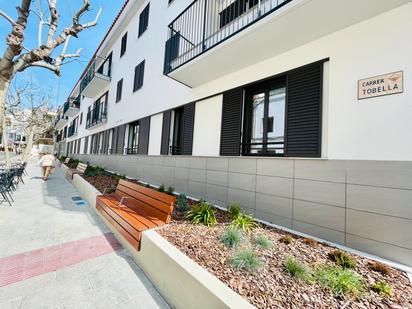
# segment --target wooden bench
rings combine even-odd
[[[80,174],[78,175],[84,174],[88,166],[88,165],[83,163],[79,163],[76,168],[77,169],[71,169],[67,170],[67,177],[71,180],[72,180],[74,175],[76,174]]]
[[[176,201],[176,197],[124,180],[120,180],[114,193],[110,194],[105,194],[97,196],[96,203],[96,208],[111,225],[136,249],[140,250],[141,235],[143,231],[160,226],[164,225],[170,222],[172,212]]]

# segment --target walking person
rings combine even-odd
[[[43,180],[47,182],[48,178],[54,167],[55,161],[55,157],[51,154],[45,153],[41,158],[38,163],[43,169]]]

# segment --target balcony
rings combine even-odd
[[[409,2],[409,0],[397,0],[385,1],[367,0],[361,1],[353,0],[200,0],[196,0],[168,25],[169,34],[165,46],[165,54],[164,73],[170,77],[192,87],[197,87],[265,60],[276,56],[347,27],[395,8]]]
[[[86,73],[83,77],[80,83],[80,93],[86,97],[91,98],[95,98],[100,93],[110,84],[111,78],[111,56],[96,70],[96,59],[92,62]]]
[[[66,116],[74,118],[79,112],[80,108],[80,96],[76,97],[78,98],[69,98],[67,102],[64,104],[63,109],[63,115]]]
[[[107,101],[103,101],[103,102],[96,105],[92,110],[88,112],[87,116],[86,125],[86,129],[89,129],[96,126],[107,122]]]
[[[68,136],[69,138],[77,135],[77,128],[75,123],[73,123],[68,129]]]
[[[67,126],[68,121],[68,117],[62,115],[64,114],[60,113],[57,116],[56,121],[55,119],[54,128],[57,130],[61,130],[66,124]]]

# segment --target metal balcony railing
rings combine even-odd
[[[164,73],[167,74],[231,37],[249,26],[285,5],[293,0],[216,0],[196,0],[173,21],[168,25],[169,33],[165,48],[165,56]]]
[[[126,154],[129,155],[138,154],[139,152],[139,148],[137,147],[128,147],[130,148],[126,148]]]
[[[170,154],[173,155],[181,155],[182,153],[182,151],[181,146],[170,146]]]
[[[96,105],[96,107],[91,110],[91,111],[87,113],[86,128],[87,129],[92,127],[96,125],[107,121],[107,103],[106,101]]]
[[[68,111],[70,107],[76,108],[80,108],[80,96],[75,99],[74,100],[69,98],[68,102],[67,100],[63,107],[63,115]]]

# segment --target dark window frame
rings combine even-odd
[[[150,11],[150,1],[142,11],[139,16],[139,21],[138,38],[139,38],[145,33],[148,28]]]
[[[115,101],[116,103],[120,102],[122,98],[123,84],[123,78],[122,78],[117,82],[116,97],[116,101]]]
[[[134,80],[133,87],[133,92],[135,92],[143,87],[144,81],[145,62],[145,60],[144,60],[138,64],[135,68]]]
[[[120,57],[121,57],[126,53],[127,49],[127,38],[128,32],[126,32],[123,36],[121,40],[121,44]]]
[[[287,94],[287,79],[286,75],[282,75],[275,78],[259,83],[246,87],[245,90],[243,112],[243,128],[241,152],[242,156],[259,156],[282,157],[286,156],[285,150],[286,140],[287,109],[286,111],[287,102],[287,98],[285,98],[284,129],[283,153],[275,153],[268,151],[268,144],[267,140],[268,136],[268,127],[269,117],[268,113],[269,101],[269,94],[272,89],[285,88]],[[260,92],[265,94],[262,140],[262,149],[261,153],[252,153],[250,148],[251,138],[251,127],[253,119],[253,112],[250,105],[251,104],[253,95]]]

